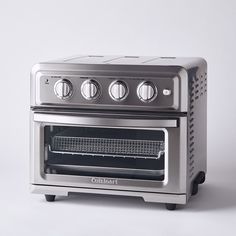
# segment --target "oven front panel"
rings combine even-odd
[[[185,117],[167,120],[139,119],[140,118],[132,119],[124,117],[115,118],[93,117],[32,113],[32,128],[31,137],[33,142],[31,154],[32,162],[32,168],[31,180],[32,184],[78,187],[100,188],[111,189],[143,191],[179,193],[185,193],[186,182],[184,165],[186,168],[186,145],[184,137]]]

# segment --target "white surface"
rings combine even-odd
[[[225,1],[209,0],[189,1],[151,0],[89,1],[44,1],[8,1],[0,2],[0,43],[1,91],[0,95],[1,113],[0,145],[1,149],[0,163],[1,167],[0,176],[1,190],[0,205],[0,234],[5,236],[10,235],[148,235],[236,235],[236,127],[235,93],[236,83],[235,75],[236,61],[236,2],[232,0]],[[206,183],[200,187],[199,195],[193,198],[186,207],[174,212],[167,212],[161,204],[146,204],[140,199],[83,195],[66,198],[59,198],[55,203],[46,203],[41,195],[31,195],[28,190],[29,157],[28,153],[29,133],[29,72],[33,63],[77,54],[111,54],[169,56],[203,56],[208,62],[208,109],[208,174]]]

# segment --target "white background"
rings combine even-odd
[[[236,84],[235,72],[236,64],[236,0],[197,0],[192,1],[148,0],[142,1],[138,0],[62,1],[26,1],[1,1],[0,6],[0,112],[0,149],[0,181],[1,185],[0,204],[0,235],[102,235],[236,235],[236,130],[235,126],[236,116],[235,94]],[[202,56],[208,61],[208,171],[206,183],[201,187],[198,195],[192,198],[188,205],[173,212],[165,211],[163,204],[146,204],[141,199],[88,195],[80,195],[76,197],[60,198],[55,203],[47,203],[42,195],[34,195],[29,193],[29,75],[32,64],[42,61],[74,55],[75,54],[107,54],[163,56]]]

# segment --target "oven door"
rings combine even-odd
[[[176,193],[186,193],[186,117],[178,117],[169,119],[138,116],[112,115],[106,116],[102,115],[74,114],[51,114],[32,112],[31,147],[31,184],[43,185],[95,188],[127,190]]]

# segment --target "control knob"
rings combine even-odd
[[[72,84],[69,80],[65,79],[64,79],[57,81],[54,86],[54,91],[57,97],[64,100],[65,99],[67,99],[71,97],[72,95],[73,89]]]
[[[153,101],[156,97],[158,92],[157,89],[153,83],[149,82],[145,81],[147,82],[143,82],[138,86],[137,90],[137,94],[140,100],[144,102],[148,102]]]
[[[125,99],[127,97],[128,93],[128,89],[125,83],[121,81],[116,81],[112,83],[109,88],[109,93],[112,99],[116,101],[120,101]]]
[[[84,98],[88,100],[92,100],[97,98],[99,94],[99,86],[97,82],[93,80],[87,80],[84,82],[83,83],[81,87],[81,92]]]

